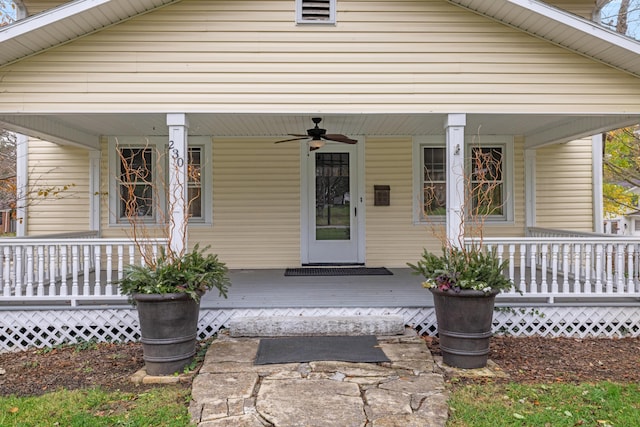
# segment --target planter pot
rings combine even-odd
[[[492,334],[492,322],[496,291],[486,294],[480,291],[468,290],[462,290],[458,293],[451,291],[441,291],[437,289],[429,289],[433,293],[439,341],[444,363],[450,366],[468,369],[481,368],[486,366],[488,358],[490,341]]]
[[[149,375],[171,375],[182,370],[191,363],[196,352],[197,325],[199,316],[199,304],[186,294],[182,293],[174,293],[172,294],[134,294],[133,298],[136,302],[141,331],[141,339],[146,369]]]

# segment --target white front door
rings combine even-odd
[[[301,240],[306,246],[306,254],[303,247],[303,264],[352,264],[364,262],[359,255],[359,216],[358,207],[362,204],[358,193],[357,150],[356,145],[334,144],[327,143],[323,148],[307,153],[304,158],[307,180],[302,199],[305,204],[302,233],[305,234]]]

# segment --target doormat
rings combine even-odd
[[[386,362],[390,361],[378,345],[376,337],[372,335],[364,336],[314,336],[292,337],[261,339],[254,364],[258,365],[292,363],[299,363],[315,361],[337,361],[367,363]]]
[[[315,268],[306,267],[304,268],[287,268],[285,271],[285,276],[369,276],[394,275],[391,271],[384,267],[375,268],[363,267],[349,267],[331,268],[327,267]]]

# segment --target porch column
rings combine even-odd
[[[461,247],[463,243],[464,235],[464,229],[463,212],[465,196],[464,157],[464,134],[466,122],[466,114],[449,114],[446,119],[445,124],[446,146],[446,207],[446,228],[448,241],[454,246]]]
[[[593,187],[593,210],[594,232],[597,233],[603,233],[603,223],[604,219],[603,208],[603,154],[603,134],[600,134],[592,136],[592,165]]]
[[[16,237],[25,237],[27,228],[28,178],[28,136],[20,134],[16,134],[16,221]]]
[[[89,207],[90,211],[89,228],[92,231],[100,232],[100,165],[101,155],[100,151],[95,151],[93,150],[89,152]]]
[[[188,246],[187,241],[187,207],[187,172],[188,160],[187,156],[188,122],[186,114],[182,113],[178,114],[170,114],[167,114],[167,124],[169,128],[169,143],[168,147],[169,165],[169,183],[168,200],[169,230],[170,246],[172,251],[177,254],[183,254]]]
[[[537,152],[532,149],[525,149],[524,152],[525,178],[525,228],[536,227],[536,174]]]

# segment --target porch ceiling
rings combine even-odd
[[[444,134],[445,114],[328,114],[314,113],[293,115],[289,114],[216,114],[188,113],[190,135],[210,135],[214,137],[263,137],[279,139],[290,133],[302,133],[312,125],[311,117],[323,117],[322,126],[332,133],[339,133],[351,136],[378,136],[431,135]],[[156,113],[140,114],[123,113],[119,114],[8,115],[0,115],[0,126],[15,131],[61,144],[73,144],[97,150],[100,136],[122,135],[161,136],[168,134],[165,114]],[[572,115],[482,114],[468,114],[466,131],[467,135],[521,135],[526,138],[527,148],[533,148],[547,144],[565,142],[581,137],[593,135],[608,130],[640,123],[640,114],[610,115]]]

